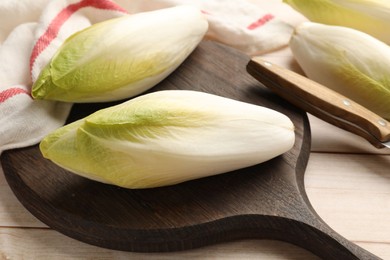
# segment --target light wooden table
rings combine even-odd
[[[390,259],[390,150],[377,150],[369,145],[365,140],[332,126],[316,118],[309,115],[312,132],[312,152],[307,167],[305,180],[307,194],[315,210],[334,230],[353,242],[384,259]],[[8,186],[0,168],[0,260],[7,259],[184,259],[265,259],[269,260],[278,259],[319,259],[306,250],[283,242],[266,240],[247,240],[230,242],[182,252],[145,254],[115,251],[88,245],[65,236],[49,228],[34,217],[20,204]],[[281,0],[252,0],[250,1],[270,10],[293,24],[301,22],[303,18],[293,13],[286,7],[279,8]],[[287,67],[291,66],[290,60],[291,54],[285,49],[264,56],[269,60]],[[295,66],[290,69],[299,70]]]

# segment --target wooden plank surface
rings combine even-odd
[[[11,229],[2,228],[0,231],[0,245],[5,247],[1,249],[0,255],[0,259],[51,259],[129,259],[161,260],[192,259],[268,259],[272,260],[285,259],[303,259],[312,260],[319,259],[306,251],[295,246],[285,243],[266,240],[262,241],[248,240],[233,242],[210,246],[204,248],[171,253],[138,253],[115,251],[92,246],[88,244],[82,244],[77,241],[51,230],[39,229],[28,230],[11,228]]]

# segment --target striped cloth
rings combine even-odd
[[[183,4],[191,4],[200,8],[209,20],[208,38],[227,44],[251,55],[267,52],[286,45],[292,32],[293,27],[276,18],[271,14],[245,1],[227,0],[119,0],[116,1],[106,0],[1,0],[0,9],[0,40],[0,153],[5,150],[29,146],[38,143],[46,134],[63,125],[69,113],[72,104],[59,102],[33,100],[30,95],[32,83],[36,80],[41,70],[47,63],[64,40],[74,33],[95,23],[120,16]]]

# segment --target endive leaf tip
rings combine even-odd
[[[49,135],[44,138],[43,138],[39,144],[39,148],[44,158],[49,158],[49,150],[52,144],[53,144],[53,140],[50,140],[52,136],[50,135]]]
[[[48,94],[50,90],[53,83],[51,78],[51,74],[50,70],[46,67],[41,72],[38,78],[33,84],[31,94],[34,99],[44,99]]]

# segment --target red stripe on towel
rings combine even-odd
[[[21,94],[25,94],[30,95],[30,93],[26,90],[22,88],[18,87],[14,87],[7,89],[1,92],[0,93],[0,103],[2,103],[4,102],[8,99],[16,95]]]
[[[247,29],[252,30],[253,30],[262,26],[274,18],[275,17],[271,14],[267,14],[265,15],[248,26]]]
[[[38,40],[33,49],[30,59],[30,70],[32,70],[32,67],[36,59],[40,54],[57,36],[59,31],[64,23],[69,19],[69,17],[80,9],[86,7],[93,7],[99,9],[122,12],[123,13],[127,13],[127,11],[121,7],[109,0],[83,0],[74,4],[70,4],[59,12],[49,25],[45,32]]]

